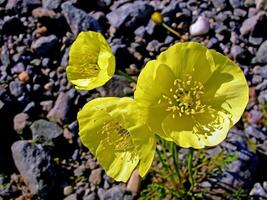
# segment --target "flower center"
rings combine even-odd
[[[131,152],[132,156],[130,157],[134,158],[137,154],[136,146],[134,145],[130,135],[129,131],[121,126],[120,122],[116,121],[108,121],[107,123],[106,121],[100,133],[103,137],[104,138],[103,143],[104,141],[104,146],[114,149],[115,152]]]
[[[207,107],[207,106],[202,104],[201,99],[201,97],[204,93],[204,88],[202,83],[197,81],[192,81],[192,76],[188,75],[186,75],[186,79],[182,80],[178,79],[174,80],[173,87],[169,89],[170,93],[167,95],[163,94],[161,99],[160,97],[158,103],[160,103],[165,100],[167,102],[168,106],[166,110],[167,111],[172,113],[173,118],[175,118],[177,114],[181,117],[183,115],[189,115],[206,112],[205,111]]]
[[[87,54],[82,56],[81,59],[81,60],[83,64],[81,66],[80,72],[84,74],[84,76],[88,78],[91,77],[96,77],[98,74],[100,70],[100,69],[97,63],[98,56],[95,52],[94,54]]]

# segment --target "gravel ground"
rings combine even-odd
[[[135,184],[125,184],[116,182],[107,176],[87,149],[83,147],[78,137],[77,112],[90,99],[103,96],[132,96],[135,85],[120,76],[116,76],[104,86],[92,91],[77,91],[66,79],[65,68],[67,64],[69,47],[80,31],[90,30],[102,32],[108,40],[116,57],[117,67],[136,79],[146,61],[154,58],[169,46],[179,41],[197,41],[228,56],[239,64],[246,76],[250,89],[250,101],[241,121],[232,129],[225,142],[210,151],[211,155],[215,151],[238,152],[238,160],[229,165],[222,174],[204,182],[204,186],[217,194],[240,187],[247,189],[247,199],[267,199],[267,193],[267,134],[266,130],[267,120],[267,16],[267,0],[191,0],[187,1],[177,0],[146,0],[142,1],[120,0],[0,0],[0,194],[0,200],[11,199],[21,200],[38,199],[92,200],[97,199],[135,199],[138,195]],[[164,17],[164,21],[181,34],[181,40],[150,20],[152,11],[160,11]],[[213,195],[209,199],[220,199],[218,195]],[[256,145],[256,150],[251,148],[251,142]]]

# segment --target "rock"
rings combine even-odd
[[[43,8],[37,8],[32,11],[32,15],[33,17],[38,19],[39,18],[45,18],[43,17],[50,18],[56,18],[57,16],[57,14],[52,10],[47,9]]]
[[[48,101],[44,101],[40,102],[41,107],[42,105],[42,110],[45,111],[49,112],[52,108],[53,106],[53,101],[51,100],[46,100]]]
[[[105,192],[103,196],[104,197],[99,199],[107,199],[118,200],[123,199],[124,192],[123,192],[121,187],[119,186],[115,186]]]
[[[2,64],[7,67],[10,63],[9,53],[8,49],[7,44],[4,44],[1,49],[0,59]]]
[[[252,189],[249,194],[250,196],[257,197],[267,198],[267,194],[266,192],[260,183],[255,183]]]
[[[90,175],[89,178],[89,182],[94,185],[99,185],[101,183],[102,179],[102,170],[103,169],[100,168],[92,170]]]
[[[259,10],[266,10],[267,8],[267,0],[257,0],[255,1],[256,3],[256,8]]]
[[[163,44],[158,41],[159,40],[153,40],[149,42],[146,48],[147,51],[154,52],[159,52],[160,48]]]
[[[243,1],[239,0],[229,0],[229,2],[233,8],[237,8],[243,6]]]
[[[266,135],[265,137],[265,134],[263,132],[256,128],[252,126],[248,126],[245,130],[245,133],[253,137],[254,138],[258,139],[256,140],[265,141],[267,137]]]
[[[222,10],[227,7],[227,0],[212,0],[213,6],[218,10]]]
[[[55,182],[54,181],[54,170],[51,164],[51,158],[49,154],[44,150],[42,146],[30,143],[30,142],[21,140],[23,141],[18,141],[13,144],[11,148],[14,161],[17,168],[20,173],[23,177],[24,181],[29,185],[30,190],[33,195],[37,195],[43,197],[47,195],[51,190],[54,186]]]
[[[71,192],[72,194],[74,190],[72,186],[66,186],[65,188],[64,186],[63,193],[66,197],[67,196],[71,194]]]
[[[126,190],[134,193],[138,193],[140,189],[141,182],[141,178],[137,170],[135,170],[132,174],[127,184]]]
[[[178,1],[171,1],[170,4],[163,8],[162,12],[160,13],[164,16],[171,17],[177,15],[175,14],[181,11],[180,6],[180,2]]]
[[[92,170],[96,168],[97,167],[97,163],[96,163],[95,159],[91,158],[89,158],[86,163],[85,167],[88,169]]]
[[[31,9],[41,6],[41,0],[23,0],[23,4],[26,8],[27,7]]]
[[[136,1],[133,3],[127,3],[119,7],[119,8],[108,13],[107,18],[110,24],[114,27],[118,29],[128,28],[133,30],[137,28],[139,25],[144,24],[149,20],[151,15],[153,11],[153,7],[146,3],[147,2],[140,1]]]
[[[61,92],[58,96],[53,108],[50,110],[47,116],[47,118],[51,120],[57,122],[62,123],[67,120],[67,115],[69,111],[72,99],[69,95],[68,93]]]
[[[21,72],[18,76],[18,79],[23,83],[24,83],[28,82],[30,78],[28,72],[26,71]]]
[[[104,86],[107,90],[107,96],[114,96],[121,97],[129,95],[133,93],[132,89],[130,88],[130,84],[128,80],[126,80],[126,78],[122,76],[114,75],[112,79]]]
[[[55,50],[58,44],[58,40],[57,36],[53,35],[49,35],[51,36],[44,36],[39,38],[35,41],[32,43],[31,48],[38,54],[42,56],[43,56],[53,53],[51,52],[55,52]]]
[[[25,65],[21,62],[20,62],[16,64],[11,68],[11,73],[14,74],[18,73],[18,74],[24,71],[25,71]]]
[[[19,81],[15,80],[15,81],[10,82],[9,87],[10,92],[13,96],[17,97],[21,96],[24,92],[25,88],[23,84]]]
[[[59,9],[62,2],[62,0],[42,0],[42,7],[46,9],[53,10],[57,10]]]
[[[13,126],[14,130],[18,132],[18,133],[22,133],[24,128],[25,128],[28,122],[26,121],[29,119],[29,115],[25,113],[20,113],[16,115],[13,120]]]
[[[209,22],[208,19],[202,16],[199,16],[196,22],[191,25],[190,28],[189,33],[190,31],[191,36],[195,36],[204,35],[208,33],[210,28]]]
[[[256,54],[256,60],[258,63],[262,63],[263,64],[267,63],[267,40],[263,42],[259,48]]]
[[[66,2],[61,5],[62,11],[62,13],[65,17],[74,35],[77,35],[79,32],[84,31],[92,30],[93,31],[102,31],[102,27],[100,25],[97,20],[96,20],[92,17],[82,10],[77,8],[69,2]]]
[[[5,8],[7,9],[5,10],[13,10],[18,9],[18,11],[21,7],[22,5],[22,0],[8,0],[8,1]]]
[[[266,65],[262,67],[255,67],[253,70],[254,73],[261,76],[263,78],[267,79],[267,65]]]
[[[263,12],[259,12],[258,14],[248,18],[249,19],[244,20],[240,28],[240,31],[241,35],[245,35],[250,34],[253,36],[259,36],[261,32],[263,32],[264,31],[259,29],[262,29],[262,25],[267,23],[266,21],[266,17],[265,12],[261,11]]]
[[[231,54],[236,61],[242,64],[244,64],[251,61],[252,56],[250,52],[248,50],[241,47],[237,45],[233,45],[231,48]]]
[[[93,200],[97,199],[97,196],[94,192],[92,193],[87,196],[83,197],[83,200]]]
[[[30,128],[32,132],[32,136],[33,140],[37,140],[40,138],[42,138],[46,140],[52,140],[57,138],[63,135],[63,131],[61,127],[59,127],[56,123],[47,121],[42,119],[39,120],[35,121],[34,121]]]
[[[72,194],[63,199],[64,200],[78,200],[77,195],[78,194]]]
[[[2,32],[3,34],[12,35],[17,35],[23,32],[25,28],[21,21],[18,17],[12,16],[13,17],[6,16],[4,19],[4,21],[2,27]]]

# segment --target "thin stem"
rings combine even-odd
[[[180,38],[180,34],[168,25],[164,22],[162,22],[162,26],[172,33],[176,35],[179,39]]]
[[[180,172],[181,165],[180,167],[180,162],[177,152],[176,146],[173,142],[172,144],[172,149],[171,147],[172,151],[172,155],[175,168],[175,169],[179,182],[180,185],[183,186],[182,180]]]
[[[189,191],[190,192],[191,192],[194,186],[194,180],[195,182],[193,175],[192,164],[193,164],[192,160],[193,162],[194,149],[192,148],[190,148],[188,157],[188,161],[187,166],[188,170],[189,180],[191,185]]]
[[[136,83],[138,82],[126,73],[120,70],[117,70],[117,74],[125,77],[128,81]]]

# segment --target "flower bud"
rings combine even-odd
[[[157,24],[161,24],[163,21],[163,17],[160,12],[156,12],[158,11],[154,12],[151,16],[152,21]]]

